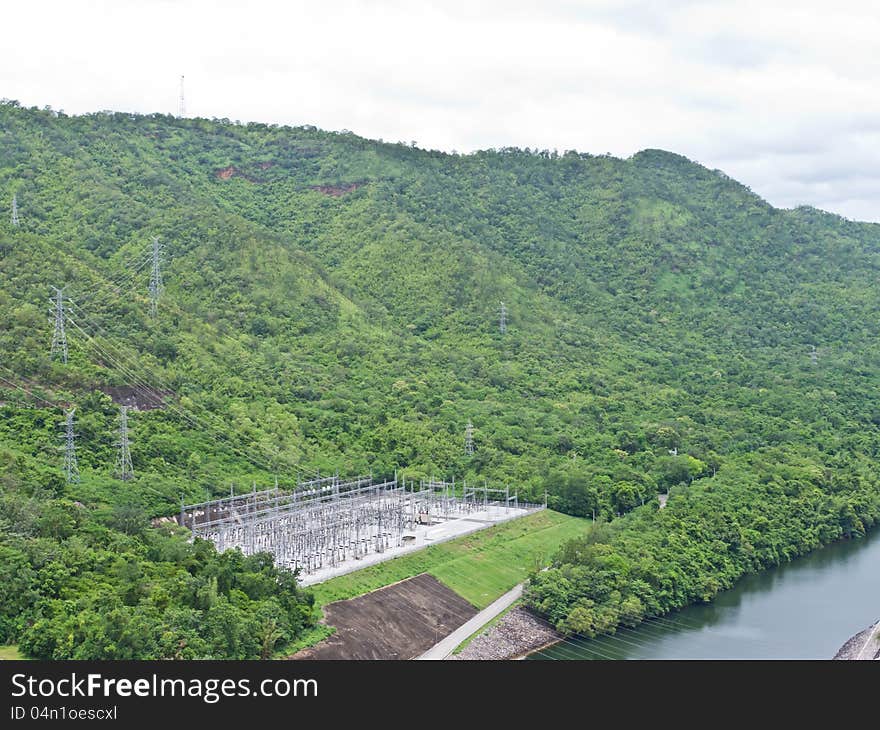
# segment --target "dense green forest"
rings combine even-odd
[[[310,595],[264,559],[226,556],[150,520],[173,514],[181,502],[274,484],[284,487],[315,471],[485,478],[567,513],[596,517],[601,525],[562,551],[551,570],[533,579],[528,600],[563,630],[588,634],[713,595],[741,575],[871,527],[880,513],[880,487],[872,469],[880,441],[880,400],[877,396],[880,228],[810,209],[776,210],[735,180],[669,152],[646,150],[626,160],[567,151],[500,149],[459,156],[314,129],[108,112],[75,117],[5,102],[0,109],[0,285],[0,638],[37,657],[268,657],[312,622]],[[134,479],[114,479],[117,401],[141,405],[130,414]],[[52,287],[66,287],[69,361],[50,357]],[[74,406],[81,481],[65,483],[60,449],[64,408]],[[148,250],[155,235],[164,246],[164,288],[155,318],[150,314]],[[468,419],[474,424],[475,454],[466,455],[463,435]],[[500,302],[507,308],[507,331],[499,331]],[[668,507],[660,509],[656,496],[670,492]],[[14,195],[20,224],[11,225]]]

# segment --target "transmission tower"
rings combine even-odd
[[[73,425],[74,407],[65,413],[65,433],[64,437],[65,443],[64,471],[66,480],[68,484],[81,482],[75,450],[75,437]]]
[[[68,359],[68,349],[65,328],[65,319],[63,289],[52,287],[55,292],[55,297],[50,300],[53,306],[54,318],[54,330],[50,353],[50,358],[54,359],[59,354],[63,363],[67,365]]]
[[[128,428],[128,406],[122,405],[120,409],[119,440],[116,445],[118,449],[118,453],[116,469],[116,476],[123,481],[127,481],[133,477],[133,470],[130,453],[130,444]]]
[[[469,419],[466,426],[465,439],[465,451],[467,455],[474,455],[473,424]]]
[[[818,353],[815,345],[812,345],[810,355],[812,365],[817,365],[818,361]]]
[[[182,74],[180,77],[180,86],[178,104],[178,117],[181,118],[185,117],[186,113],[185,101],[184,94],[184,77]]]
[[[150,309],[151,316],[155,318],[157,314],[158,306],[158,302],[164,288],[161,271],[161,260],[162,248],[159,242],[159,238],[154,236],[152,240],[151,254],[152,264],[149,287]]]
[[[503,300],[500,305],[500,331],[502,334],[506,333],[507,327],[507,310]]]
[[[13,194],[12,202],[11,219],[11,223],[13,227],[19,227],[19,218],[18,211],[17,196]]]

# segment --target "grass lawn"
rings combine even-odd
[[[335,633],[336,629],[324,624],[319,624],[314,627],[305,631],[297,640],[284,645],[275,649],[272,656],[276,659],[284,659],[294,654],[298,651],[316,644]]]
[[[12,660],[25,659],[25,657],[19,651],[17,646],[11,645],[0,646],[0,660]]]
[[[537,513],[492,527],[351,573],[334,578],[312,587],[318,605],[351,598],[424,572],[431,574],[481,610],[526,578],[529,573],[548,564],[551,556],[563,542],[584,532],[590,521],[543,509]]]

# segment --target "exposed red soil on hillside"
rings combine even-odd
[[[240,177],[252,183],[260,183],[261,181],[245,173],[241,170],[233,165],[216,170],[214,174],[219,180],[228,180],[234,177]],[[269,162],[267,163],[261,163],[257,166],[263,170],[267,169],[272,166],[273,163]]]

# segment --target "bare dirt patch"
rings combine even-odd
[[[352,599],[331,603],[324,607],[325,622],[337,629],[336,633],[318,644],[293,655],[291,659],[411,659],[421,654],[476,614],[477,609],[429,574],[423,574]]]
[[[230,165],[230,166],[214,171],[215,177],[221,180],[228,180],[234,177],[239,177],[251,183],[259,183],[264,182],[246,173],[237,167]],[[273,163],[261,163],[257,166],[262,170],[269,169]]]

